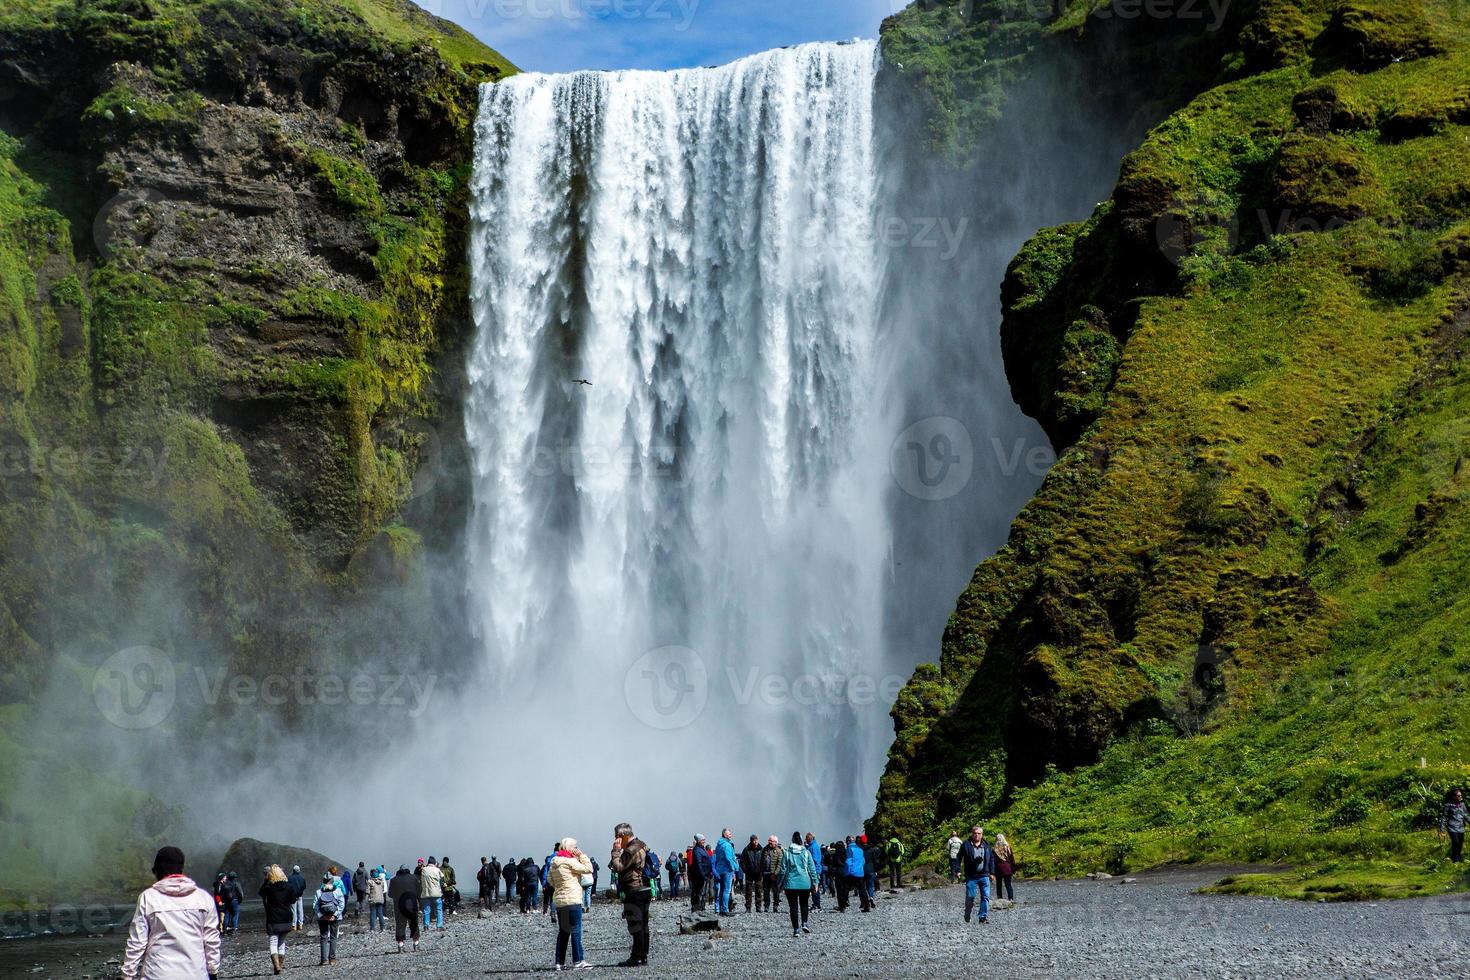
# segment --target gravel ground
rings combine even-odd
[[[1018,883],[1016,907],[993,913],[987,926],[962,922],[963,890],[958,886],[882,897],[872,914],[823,912],[812,916],[812,934],[793,940],[786,914],[734,915],[716,937],[677,935],[677,920],[686,903],[656,903],[650,968],[631,975],[729,980],[769,976],[832,977],[1251,977],[1299,977],[1469,976],[1470,899],[1463,895],[1399,902],[1320,904],[1194,894],[1226,871],[1193,868],[1140,874],[1137,881],[1030,881]],[[327,976],[380,979],[400,975],[440,980],[551,971],[556,930],[545,917],[500,911],[480,920],[471,909],[452,919],[446,934],[426,936],[419,953],[395,954],[392,934],[366,933],[365,921],[349,919],[339,943],[338,967]],[[609,968],[627,956],[628,941],[616,903],[596,903],[584,926],[588,961]],[[255,921],[240,936],[228,938],[221,978],[270,976],[264,935]],[[313,933],[294,933],[287,972],[317,971],[318,952]],[[40,971],[55,976],[110,975],[98,962],[72,961],[60,969]]]

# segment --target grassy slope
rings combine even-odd
[[[1465,884],[1439,862],[1427,827],[1444,787],[1470,777],[1470,732],[1456,714],[1469,661],[1463,559],[1470,532],[1462,461],[1470,447],[1470,379],[1459,362],[1470,297],[1464,246],[1470,220],[1470,13],[1464,3],[1262,5],[1267,24],[1293,23],[1320,40],[1275,70],[1253,73],[1207,93],[1156,129],[1126,164],[1118,193],[1086,223],[1041,234],[1017,262],[1008,318],[1035,306],[1066,340],[1052,348],[1061,381],[1094,368],[1109,384],[1059,392],[1055,418],[1075,409],[1078,436],[997,557],[980,568],[951,622],[940,669],[922,667],[894,710],[898,734],[874,824],[900,828],[933,847],[955,825],[982,817],[1019,844],[1029,874],[1129,869],[1174,860],[1286,861],[1307,867],[1291,876],[1241,879],[1228,887],[1297,895],[1393,895]],[[1156,226],[1130,236],[1125,223],[1173,210],[1204,230],[1167,290],[1142,289],[1132,318],[1118,316],[1119,281],[1151,261],[1136,250]],[[1297,94],[1327,85],[1343,108],[1331,132],[1311,132],[1292,113]],[[1274,224],[1286,210],[1335,230],[1262,236],[1260,213]],[[1199,680],[1201,659],[1222,659],[1222,681]],[[1018,752],[1052,766],[1016,779]],[[1052,739],[1041,756],[1020,738],[1040,730]],[[1167,189],[1150,214],[1139,206],[1161,187]]]

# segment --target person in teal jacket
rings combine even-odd
[[[733,843],[733,832],[731,828],[725,828],[716,846],[713,858],[713,868],[718,887],[716,899],[716,915],[731,915],[730,907],[733,881],[741,875],[738,858]]]
[[[808,921],[810,899],[818,873],[809,849],[803,842],[800,832],[793,832],[791,842],[784,850],[780,873],[781,885],[786,895],[794,937],[810,932]]]

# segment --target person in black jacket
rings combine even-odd
[[[864,884],[867,896],[872,901],[876,896],[879,863],[881,851],[875,842],[870,842],[866,835],[860,835],[859,842],[865,855]]]
[[[705,835],[697,834],[689,853],[688,872],[691,907],[691,911],[696,912],[704,911],[705,906],[705,894],[706,886],[713,873],[712,860],[708,851]]]
[[[780,881],[782,865],[782,850],[776,837],[772,834],[761,852],[759,862],[759,871],[761,879],[760,911],[773,911],[779,914],[782,891]]]
[[[747,913],[759,909],[762,878],[762,849],[757,835],[751,834],[747,844],[739,856],[743,878],[743,890],[744,908]]]
[[[388,886],[388,898],[395,910],[395,936],[399,953],[403,953],[406,930],[410,927],[414,950],[418,951],[420,936],[420,902],[419,879],[402,864]]]
[[[303,896],[306,889],[306,882],[299,865],[294,865],[291,874],[287,877],[287,881],[293,891],[292,920],[293,931],[300,931],[304,922]]]
[[[505,881],[507,905],[516,895],[516,885],[518,877],[518,865],[514,858],[509,858],[502,868],[501,874]]]
[[[987,924],[991,889],[991,879],[995,872],[995,855],[989,843],[984,840],[984,827],[976,826],[972,828],[970,839],[962,846],[960,856],[966,894],[964,921],[969,924],[978,894],[979,900],[978,923]]]
[[[285,967],[286,938],[293,929],[293,907],[296,901],[296,894],[280,866],[271,865],[257,894],[263,900],[266,922],[266,928],[269,938],[269,951],[274,973],[279,975]]]
[[[517,885],[520,898],[520,913],[526,914],[534,910],[539,886],[539,869],[535,863],[530,857],[525,857],[518,867],[518,874]]]

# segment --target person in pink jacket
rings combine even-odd
[[[122,980],[198,980],[205,975],[214,980],[221,960],[218,918],[212,896],[183,874],[185,857],[178,847],[165,846],[157,852],[152,870],[157,881],[141,893],[130,927],[121,972]]]

